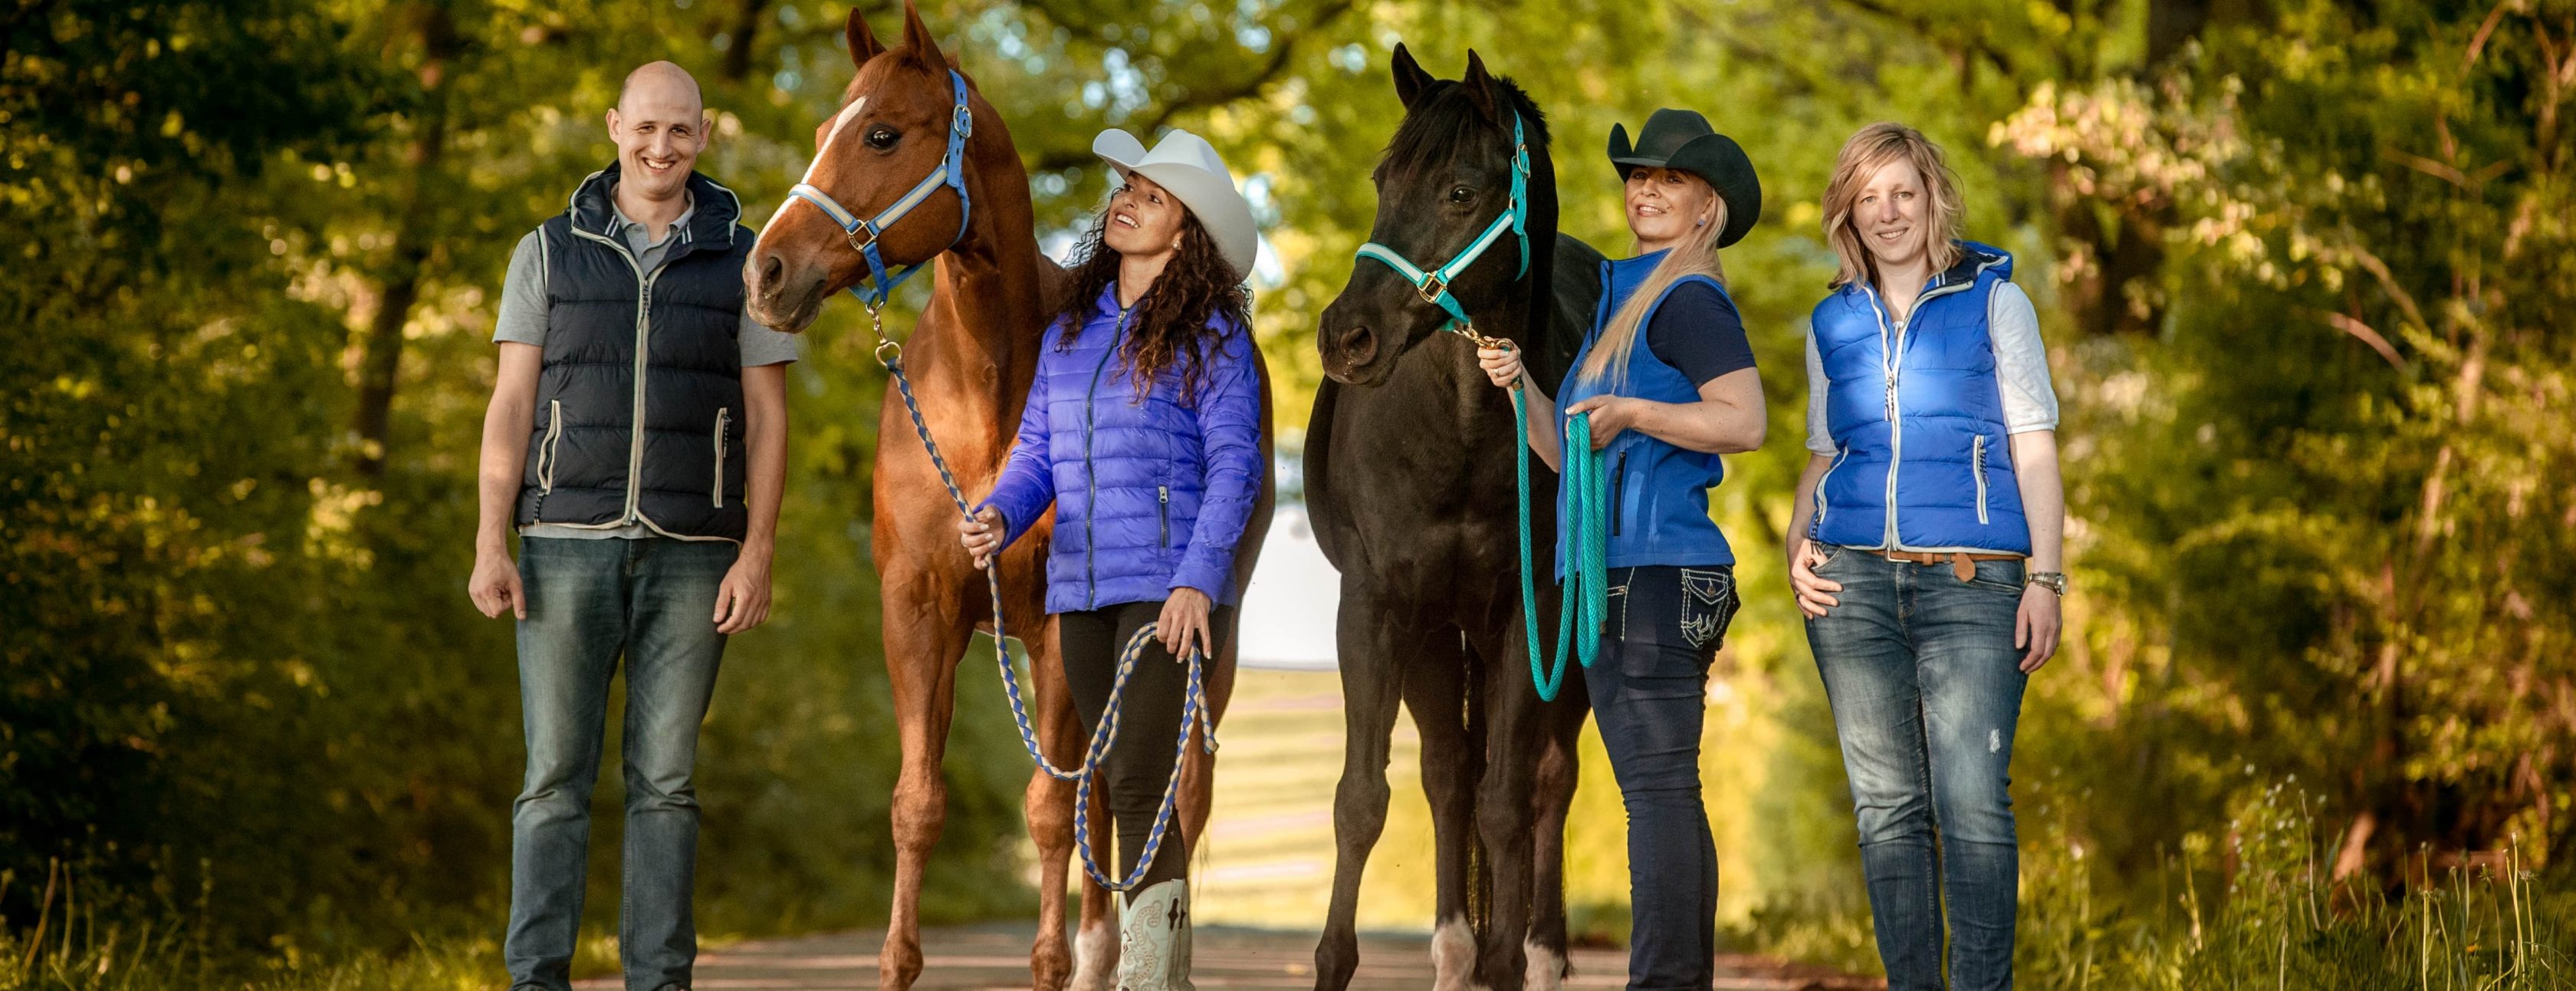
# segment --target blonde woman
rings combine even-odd
[[[1843,147],[1823,199],[1824,230],[1841,263],[1831,293],[1813,312],[1808,350],[1810,462],[1800,482],[1789,552],[1790,575],[1831,703],[1850,782],[1877,939],[1892,991],[1940,988],[1946,922],[1950,989],[2009,988],[2019,870],[2008,771],[2024,683],[2054,652],[2060,625],[2062,492],[2053,432],[2058,414],[2031,302],[2010,280],[2011,257],[1998,249],[1958,239],[1961,197],[1937,147],[1902,124],[1876,124],[1860,131]]]
[[[1605,302],[1560,394],[1565,410],[1531,382],[1529,444],[1552,468],[1562,464],[1563,417],[1588,412],[1591,438],[1609,480],[1608,573],[1610,608],[1598,659],[1585,672],[1587,687],[1628,814],[1633,914],[1630,989],[1707,988],[1712,984],[1717,873],[1713,841],[1701,796],[1698,763],[1706,672],[1738,605],[1731,549],[1708,513],[1707,492],[1723,478],[1719,455],[1757,449],[1765,434],[1764,400],[1741,319],[1725,288],[1717,251],[1749,232],[1761,212],[1759,179],[1742,149],[1695,112],[1662,108],[1652,115],[1632,148],[1624,126],[1613,126],[1609,158],[1624,180],[1626,215],[1638,249],[1634,257],[1604,264]],[[1507,387],[1521,377],[1520,356],[1509,348],[1479,350],[1481,364],[1496,385]]]

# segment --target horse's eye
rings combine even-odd
[[[1473,199],[1473,191],[1467,187],[1462,185],[1454,188],[1449,195],[1450,201],[1454,203],[1466,203]]]
[[[868,146],[876,150],[882,151],[890,149],[896,144],[900,136],[898,132],[888,127],[880,126],[871,130],[866,136],[865,141]]]

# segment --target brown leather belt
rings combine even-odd
[[[1953,552],[1949,553],[1875,550],[1870,552],[1891,561],[1928,566],[1949,563],[1955,576],[1962,582],[1971,580],[1975,574],[1974,561],[2022,560],[2024,555]]]

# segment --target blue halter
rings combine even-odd
[[[808,202],[825,213],[842,228],[851,247],[859,253],[871,271],[869,281],[851,286],[848,291],[874,310],[883,306],[893,290],[927,263],[916,263],[890,272],[880,257],[877,242],[885,230],[897,223],[942,187],[953,190],[958,197],[961,213],[959,232],[950,245],[963,238],[971,212],[971,201],[964,183],[962,151],[973,130],[966,86],[961,74],[952,69],[950,74],[954,96],[952,119],[942,164],[873,219],[858,218],[817,187],[801,182],[790,189],[790,197]]]
[[[1506,209],[1447,263],[1429,271],[1416,265],[1393,249],[1372,241],[1359,247],[1357,257],[1373,259],[1387,265],[1413,285],[1424,300],[1442,308],[1451,316],[1441,329],[1472,328],[1472,322],[1459,301],[1449,292],[1449,285],[1508,231],[1517,239],[1520,259],[1515,281],[1528,273],[1530,249],[1526,229],[1528,210],[1526,186],[1531,169],[1521,118],[1515,113],[1510,198]]]

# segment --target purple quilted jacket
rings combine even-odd
[[[1260,384],[1250,332],[1219,316],[1221,336],[1207,362],[1196,404],[1181,403],[1178,372],[1167,369],[1139,402],[1132,374],[1119,361],[1128,331],[1114,282],[1080,321],[1060,320],[1048,333],[1014,448],[985,504],[1002,511],[1008,541],[1016,541],[1052,502],[1058,513],[1048,565],[1047,610],[1056,613],[1167,599],[1175,588],[1195,588],[1225,606],[1240,599],[1232,577],[1235,553],[1267,470],[1260,452]],[[1067,332],[1074,334],[1070,350],[1058,348]]]

